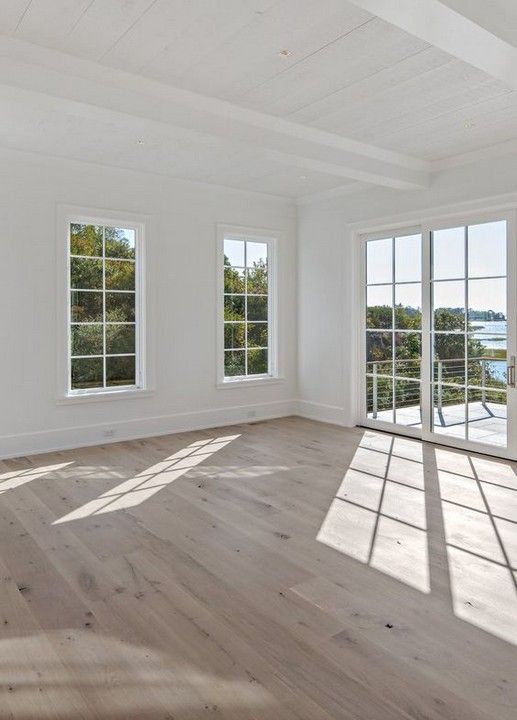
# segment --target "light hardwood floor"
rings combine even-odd
[[[0,718],[22,720],[116,720],[227,718],[233,720],[508,720],[516,716],[517,604],[513,567],[517,564],[516,512],[517,466],[359,429],[349,430],[297,418],[286,419],[109,445],[0,462]]]

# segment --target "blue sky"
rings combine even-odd
[[[506,280],[493,277],[506,274],[506,221],[500,221],[469,226],[468,234],[469,307],[476,310],[492,310],[506,314]],[[465,277],[465,227],[458,227],[433,232],[433,267],[435,307],[464,307],[465,281],[456,279]],[[421,278],[421,243],[420,234],[395,238],[395,282],[419,282]],[[393,242],[391,238],[367,242],[367,283],[391,283],[393,272]],[[401,286],[396,289],[396,303],[420,306],[418,286]],[[380,288],[369,295],[381,298],[383,294]],[[480,279],[486,275],[490,279]]]

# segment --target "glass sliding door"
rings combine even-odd
[[[420,401],[421,389],[422,311],[421,234],[412,234],[367,241],[366,248],[367,281],[366,286],[366,377],[367,417],[378,422],[418,428],[422,422]]]
[[[422,231],[370,239],[365,241],[365,294],[362,377],[363,383],[363,424],[418,436],[428,440],[517,459],[517,392],[515,388],[516,325],[517,307],[516,276],[516,249],[509,239],[514,237],[514,217],[502,216],[490,221],[429,226]]]
[[[431,342],[433,350],[432,399],[432,433],[500,447],[507,447],[508,362],[507,239],[507,222],[501,221],[436,230],[431,232],[431,294],[432,316]]]

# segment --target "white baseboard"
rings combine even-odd
[[[281,401],[206,410],[162,416],[143,418],[118,422],[41,431],[0,437],[0,460],[4,459],[110,443],[195,430],[246,423],[262,420],[278,418],[296,414],[297,401]]]
[[[347,421],[345,408],[302,400],[282,400],[258,404],[237,406],[161,416],[142,418],[132,420],[56,429],[0,437],[0,460],[57,451],[170,434],[180,432],[213,428],[296,415],[313,420],[347,427],[354,424]]]
[[[324,404],[303,400],[298,400],[296,404],[296,414],[302,417],[328,423],[344,426],[350,426],[347,420],[345,409],[342,407]]]

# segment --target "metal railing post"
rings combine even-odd
[[[482,404],[486,404],[486,362],[485,358],[482,358],[481,363],[481,375],[482,397]]]
[[[437,404],[438,413],[442,413],[442,385],[443,365],[442,361],[438,359],[437,374],[437,387],[438,391]]]
[[[378,386],[377,367],[377,363],[373,363],[373,385],[372,392],[373,390],[372,406],[373,404],[372,411],[372,415],[373,419],[377,419],[378,411]]]

